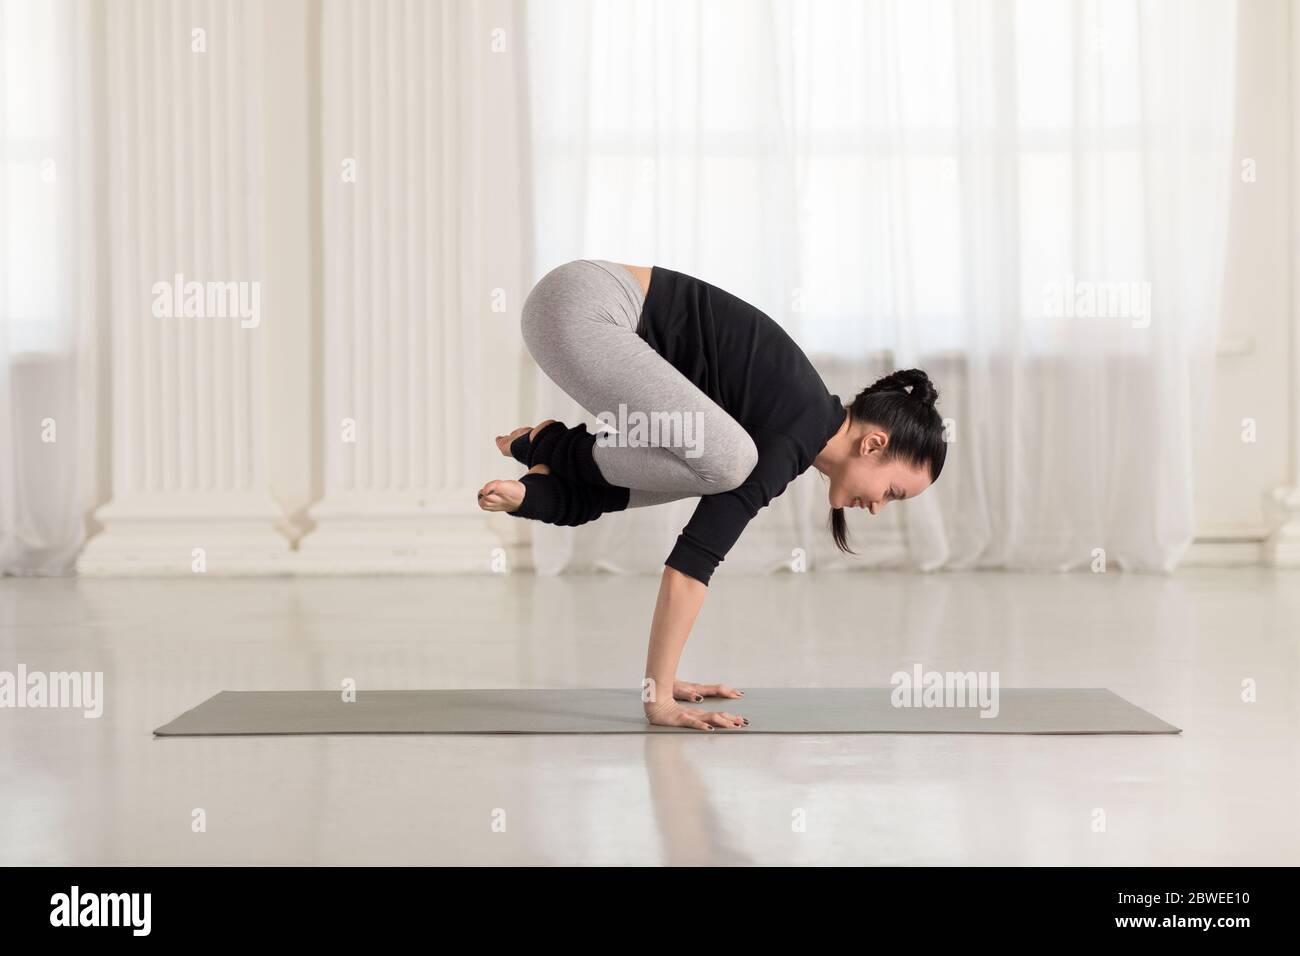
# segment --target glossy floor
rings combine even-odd
[[[328,689],[351,677],[359,688],[625,686],[639,682],[657,579],[649,577],[60,580],[0,579],[0,672],[103,671],[105,713],[96,720],[71,709],[0,709],[0,864],[324,863],[337,864],[1300,864],[1300,572],[1197,568],[1171,575],[863,574],[718,577],[687,651],[682,676],[746,686],[882,686],[903,669],[999,671],[1002,686],[1107,687],[1185,730],[1181,736],[864,736],[694,735],[471,737],[443,736],[153,739],[151,730],[221,689]],[[1254,682],[1256,702],[1243,702],[1243,682]]]

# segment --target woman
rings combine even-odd
[[[641,267],[581,258],[553,269],[535,285],[522,307],[522,337],[537,363],[557,385],[604,422],[659,421],[671,434],[629,428],[626,434],[596,434],[549,420],[496,437],[498,449],[529,467],[522,479],[489,481],[479,493],[480,508],[556,524],[579,525],[609,512],[698,496],[701,500],[666,561],[652,622],[646,672],[644,714],[652,724],[702,729],[748,726],[744,716],[683,706],[678,701],[701,702],[705,696],[740,698],[744,694],[725,685],[702,685],[675,680],[677,665],[713,573],[750,520],[811,464],[829,479],[830,526],[838,548],[849,553],[843,508],[863,508],[876,515],[889,501],[915,497],[939,477],[947,452],[934,387],[921,369],[897,371],[863,390],[847,409],[830,393],[802,351],[775,321],[730,293],[688,275],[658,266]],[[654,692],[672,686],[671,696]]]

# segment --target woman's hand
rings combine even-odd
[[[646,702],[644,708],[647,718],[651,724],[663,726],[678,726],[701,730],[711,731],[714,727],[741,728],[748,726],[749,721],[742,716],[725,712],[717,712],[682,706],[674,700],[662,703]]]
[[[738,698],[743,697],[743,691],[738,691],[724,684],[701,684],[684,681],[674,681],[673,688],[673,695],[675,699],[697,703],[708,697]]]
[[[725,712],[715,712],[679,705],[677,699],[699,702],[706,696],[737,698],[743,694],[725,685],[698,684],[674,679],[682,651],[707,591],[706,584],[667,565],[664,570],[652,623],[643,689],[649,689],[644,705],[645,714],[651,723],[666,726],[681,726],[707,730],[717,727],[742,727],[749,723],[743,717]],[[672,687],[672,696],[656,695],[655,688]]]

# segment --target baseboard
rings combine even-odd
[[[1180,567],[1228,567],[1258,565],[1262,563],[1264,538],[1196,538],[1180,562]]]
[[[121,577],[195,574],[195,547],[203,546],[204,573],[220,576],[300,575],[304,576],[481,574],[533,571],[531,547],[527,541],[502,540],[483,520],[404,515],[331,516],[302,538],[295,549],[265,521],[234,521],[126,522],[90,539],[76,566],[84,576]],[[1216,533],[1194,539],[1179,567],[1238,567],[1273,563],[1272,553],[1285,557],[1263,534]],[[788,536],[769,533],[756,553],[771,555],[778,542],[788,542]],[[882,535],[871,543],[878,547],[890,542],[902,554],[902,535]],[[763,574],[760,560],[746,571]],[[739,567],[748,563],[740,559],[731,563]]]

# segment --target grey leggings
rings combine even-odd
[[[522,335],[531,355],[550,379],[593,415],[627,423],[648,423],[639,434],[629,427],[618,441],[598,440],[593,452],[594,461],[608,483],[630,489],[628,507],[638,507],[728,491],[740,486],[757,464],[758,451],[746,430],[636,334],[645,296],[634,274],[622,266],[606,260],[578,259],[553,268],[535,285],[524,302],[521,315]]]

